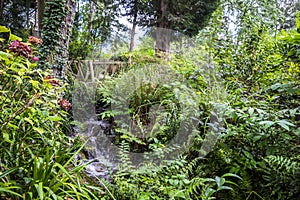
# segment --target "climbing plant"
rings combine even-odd
[[[44,27],[43,25],[42,34],[43,44],[40,49],[41,57],[41,61],[40,65],[44,68],[53,69],[55,75],[63,78],[65,67],[67,63],[68,53],[68,45],[70,36],[70,32],[69,30],[73,21],[73,15],[75,7],[75,0],[69,0],[65,1],[57,0],[50,0],[46,2],[43,20]]]

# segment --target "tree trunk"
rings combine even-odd
[[[26,13],[26,28],[29,29],[31,28],[32,31],[32,27],[30,25],[30,9],[31,1],[27,0],[25,1]]]
[[[42,36],[43,42],[39,49],[41,53],[41,57],[39,65],[44,68],[49,68],[53,70],[53,74],[59,77],[64,77],[65,75],[66,68],[68,64],[68,51],[70,38],[76,10],[76,7],[78,0],[46,0],[45,10],[43,16],[43,21]]]
[[[91,44],[91,34],[93,26],[94,15],[95,11],[95,6],[93,1],[91,0],[90,1],[90,10],[89,25],[88,30],[89,34],[88,32],[87,43],[90,44]]]
[[[4,21],[3,20],[3,16],[4,2],[6,0],[0,0],[0,22]]]
[[[156,38],[156,43],[155,48],[156,56],[167,60],[169,59],[170,43],[171,37],[170,22],[168,19],[168,13],[170,6],[172,0],[159,0],[159,15],[157,23]]]
[[[65,9],[67,9],[69,10],[65,17],[64,24],[65,22],[64,26],[61,27],[61,40],[60,44],[63,50],[61,57],[64,61],[64,65],[65,65],[62,72],[59,73],[61,73],[60,76],[64,77],[65,75],[65,70],[67,66],[68,58],[68,52],[69,42],[71,37],[72,27],[74,20],[76,9],[76,1],[72,0],[66,0]]]
[[[41,37],[42,23],[44,14],[45,6],[45,1],[47,0],[36,0],[36,6],[37,4],[36,11],[35,22],[35,26],[34,31],[35,29],[35,34],[37,37]]]
[[[130,43],[130,47],[129,51],[132,52],[134,47],[135,34],[137,22],[138,11],[137,4],[139,2],[135,1],[134,4],[134,11],[133,22],[131,32]]]

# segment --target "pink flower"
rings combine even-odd
[[[32,49],[27,45],[17,40],[16,40],[12,42],[8,48],[9,51],[14,53],[20,56],[27,58],[32,54]]]
[[[64,110],[68,111],[72,106],[72,105],[68,100],[64,99],[63,99],[59,101],[59,105],[64,108]]]
[[[32,58],[33,61],[38,62],[39,60],[39,58],[35,56]]]

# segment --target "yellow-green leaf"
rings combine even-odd
[[[25,118],[23,119],[32,125],[35,123],[31,120],[32,119],[27,118]]]
[[[4,26],[0,26],[0,32],[10,32],[10,29]]]
[[[38,86],[39,82],[34,80],[30,80],[31,83],[34,88],[38,88]]]
[[[49,116],[48,119],[54,122],[60,121],[63,119],[61,117],[57,116]]]
[[[13,34],[10,34],[10,36],[9,40],[12,41],[16,40],[21,41],[23,40],[19,37]]]
[[[45,133],[45,130],[39,127],[33,127],[34,130],[41,134]]]

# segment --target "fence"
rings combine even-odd
[[[104,79],[105,75],[112,75],[117,72],[120,71],[123,66],[127,65],[127,63],[125,62],[106,60],[82,60],[78,61],[73,61],[69,63],[69,69],[71,65],[76,68],[77,78],[78,78],[84,81],[91,80],[91,81],[100,80]]]

